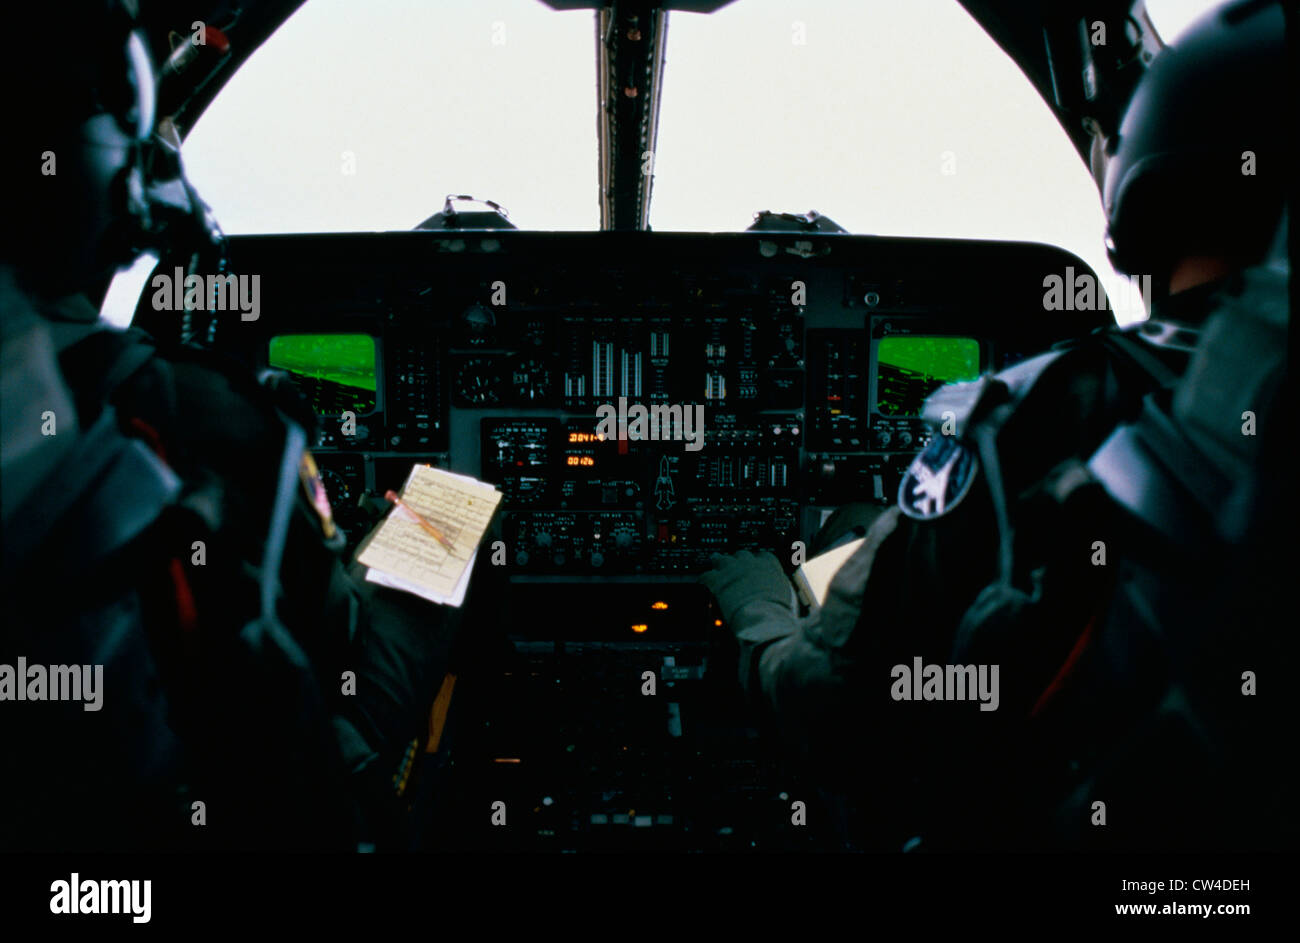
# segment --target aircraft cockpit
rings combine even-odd
[[[227,233],[216,283],[189,283],[190,258],[157,258],[134,307],[133,323],[157,336],[205,345],[259,368],[281,371],[311,406],[319,425],[311,450],[351,555],[418,464],[488,482],[502,497],[478,550],[466,598],[455,612],[427,739],[413,744],[410,775],[424,802],[421,847],[443,850],[824,850],[844,847],[842,833],[792,824],[791,801],[806,800],[827,823],[835,805],[761,734],[740,697],[720,615],[698,578],[715,554],[769,550],[792,569],[834,509],[851,502],[896,505],[906,468],[936,433],[923,404],[942,385],[972,382],[1116,320],[1095,264],[1045,241],[1001,237],[857,234],[840,225],[837,207],[756,206],[727,233],[651,228],[653,199],[666,173],[660,151],[674,60],[669,23],[731,16],[751,3],[546,0],[547,16],[589,16],[596,41],[592,191],[600,221],[587,231],[533,228],[500,191],[464,193],[462,181],[442,180],[443,206],[416,207],[407,230]],[[1060,139],[1082,175],[1093,137],[1082,119],[1122,99],[1158,40],[1118,2],[1108,45],[1079,43],[1076,4],[1049,4],[1014,22],[996,0],[966,0],[951,6],[996,55],[1020,62],[1019,81],[1046,95]],[[178,138],[188,135],[228,79],[299,3],[247,3],[236,20],[213,19],[202,45],[177,32],[159,100]],[[948,163],[982,158],[936,151],[931,184],[942,202]],[[514,828],[497,828],[483,796],[501,800]],[[484,15],[482,68],[490,70],[494,15]],[[797,45],[803,14],[779,25],[783,40]],[[853,114],[813,115],[808,121],[854,123]],[[473,131],[447,126],[446,145]],[[1066,79],[1093,75],[1090,90]]]

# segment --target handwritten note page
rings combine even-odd
[[[460,605],[476,550],[502,496],[492,485],[430,466],[415,464],[400,496],[409,507],[440,531],[452,546],[449,551],[403,509],[396,506],[357,556],[359,562],[371,568],[366,579],[414,592],[433,601]]]

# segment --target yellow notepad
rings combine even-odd
[[[842,566],[862,545],[866,538],[862,537],[835,547],[807,561],[796,570],[792,577],[795,587],[804,603],[813,607],[818,607],[823,604],[833,578]]]
[[[408,511],[395,506],[381,525],[370,536],[356,557],[367,568],[366,580],[406,591],[438,603],[459,607],[463,601],[478,546],[503,495],[490,484],[419,463],[414,466],[399,496],[411,509],[441,531],[451,545],[449,550],[430,535]]]

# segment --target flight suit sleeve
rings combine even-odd
[[[299,495],[297,521],[286,563],[286,595],[297,601],[298,609],[315,608],[318,614],[301,622],[314,626],[313,660],[329,692],[338,737],[347,767],[355,773],[378,765],[385,780],[413,737],[419,734],[427,721],[427,712],[449,655],[451,637],[445,608],[365,581],[365,566],[344,560],[345,535],[337,529],[314,462],[305,460],[303,493]],[[354,679],[344,691],[343,677]]]
[[[348,704],[344,718],[368,746],[367,762],[383,755],[387,765],[404,750],[411,737],[427,730],[428,712],[448,664],[455,632],[456,614],[417,597],[365,581],[365,566],[354,562],[337,574],[353,588],[359,602],[358,635],[352,666],[358,676],[358,697]]]
[[[735,630],[742,650],[742,686],[786,726],[804,731],[842,707],[848,675],[857,661],[850,644],[861,614],[865,588],[868,584],[879,552],[898,527],[899,511],[893,507],[876,519],[858,550],[846,560],[830,584],[824,604],[803,619],[791,619],[788,630],[778,636],[771,621],[760,622],[748,611],[742,614]]]
[[[300,458],[294,510],[280,569],[281,615],[290,631],[307,654],[331,715],[330,720],[346,768],[366,784],[360,788],[373,794],[363,800],[368,806],[392,792],[390,778],[412,738],[422,734],[450,644],[443,608],[364,581],[365,568],[345,561],[346,536],[338,527],[314,456],[306,450]],[[263,378],[260,392],[250,392],[248,398],[265,411],[268,398],[282,416],[310,430],[315,416],[293,387]],[[259,449],[236,449],[234,454],[274,454],[283,449],[282,422],[268,413],[262,425],[267,442]],[[250,488],[249,493],[260,496],[273,490],[269,480],[260,488]],[[264,475],[273,464],[242,462]],[[255,511],[247,528],[258,534]],[[213,380],[209,373],[201,381],[211,387]],[[257,428],[251,421],[242,428]]]
[[[713,592],[738,644],[741,687],[762,712],[778,719],[782,725],[805,728],[834,708],[844,692],[845,675],[854,662],[848,647],[861,612],[863,595],[880,547],[898,526],[899,512],[892,508],[876,518],[859,548],[844,564],[831,583],[825,603],[806,618],[797,616],[793,588],[774,555],[743,553],[714,559],[714,569],[702,577],[702,582]]]

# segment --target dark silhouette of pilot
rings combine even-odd
[[[767,553],[719,557],[703,576],[738,644],[740,681],[763,716],[854,810],[847,840],[884,848],[1255,848],[1294,839],[1294,817],[1278,799],[1277,749],[1266,734],[1278,703],[1254,688],[1263,666],[1282,664],[1274,609],[1286,584],[1282,526],[1287,503],[1281,403],[1288,321],[1284,173],[1295,172],[1285,150],[1284,80],[1283,11],[1278,3],[1235,3],[1210,14],[1157,57],[1135,91],[1117,137],[1106,142],[1102,187],[1114,263],[1123,272],[1153,276],[1151,320],[1130,329],[1101,331],[990,378],[936,392],[926,414],[955,419],[955,435],[939,435],[911,466],[894,507],[848,506],[827,521],[808,554],[860,535],[866,539],[837,572],[821,607],[801,618],[781,561]],[[999,665],[998,709],[953,702],[948,668]],[[931,689],[909,677],[919,664]]]
[[[0,848],[15,849],[265,848],[355,850],[360,844],[404,848],[402,774],[412,742],[421,742],[447,644],[439,610],[349,577],[339,560],[343,542],[306,445],[315,416],[296,394],[208,351],[181,347],[160,351],[142,332],[106,329],[86,293],[101,293],[113,271],[147,247],[190,251],[198,270],[219,264],[220,235],[206,207],[185,180],[175,151],[155,135],[155,78],[143,35],[134,29],[133,3],[82,2],[24,6],[11,12],[10,37],[76,35],[75,49],[53,68],[31,69],[19,56],[7,56],[3,68],[8,138],[5,181],[15,199],[5,221],[0,259],[0,337],[3,355],[3,530],[6,613],[0,639],[0,666],[22,667],[23,678],[0,669],[0,721],[6,746],[0,768]],[[94,693],[70,687],[72,679],[103,679]],[[65,686],[55,693],[44,680],[57,677]]]

